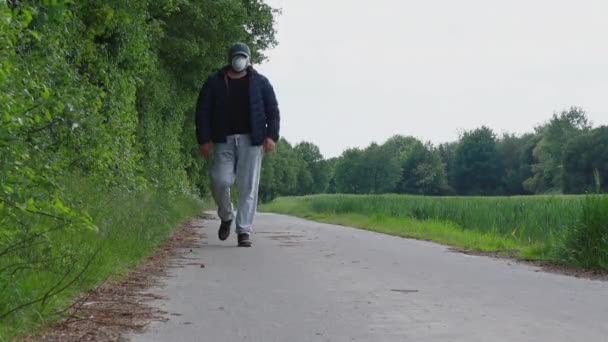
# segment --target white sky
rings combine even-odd
[[[552,113],[574,105],[583,107],[595,125],[608,124],[608,0],[416,0],[266,0],[274,7],[283,8],[277,24],[279,46],[268,53],[270,60],[259,68],[273,83],[282,112],[281,134],[293,143],[305,140],[317,144],[326,157],[338,156],[347,147],[363,147],[374,141],[381,143],[394,134],[410,135],[437,143],[456,140],[460,131],[486,125],[501,133],[505,132],[522,133],[549,119]]]

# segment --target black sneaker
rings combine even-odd
[[[218,232],[218,236],[221,241],[223,241],[227,239],[229,237],[231,228],[232,220],[228,220],[230,221],[222,221]]]
[[[249,237],[249,234],[244,233],[242,234],[238,234],[238,246],[241,247],[251,247],[252,245],[252,243]]]

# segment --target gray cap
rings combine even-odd
[[[229,60],[232,60],[232,58],[238,55],[246,56],[246,57],[250,58],[251,56],[251,52],[249,47],[244,43],[234,43],[236,44],[232,45],[229,51]]]

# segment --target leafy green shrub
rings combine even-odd
[[[110,259],[135,261],[171,230],[177,218],[192,214],[192,194],[206,193],[206,163],[198,154],[194,133],[193,112],[199,89],[207,76],[226,63],[225,50],[234,41],[249,42],[257,62],[264,58],[261,51],[275,44],[273,10],[260,0],[244,1],[109,0],[105,1],[34,0],[28,1],[0,1],[0,336],[3,326],[26,325],[35,315],[31,305],[20,306],[35,300],[40,320],[44,320],[50,308],[70,299],[70,291],[94,284],[85,280],[99,271],[98,260],[106,260],[105,275],[115,266]],[[121,229],[114,235],[108,235],[111,227]],[[101,248],[98,241],[112,241]]]

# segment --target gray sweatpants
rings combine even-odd
[[[251,146],[250,135],[233,135],[227,137],[227,143],[214,144],[213,155],[213,162],[211,170],[212,193],[218,208],[218,215],[222,221],[234,220],[234,216],[231,193],[231,187],[236,182],[238,193],[238,205],[236,219],[236,234],[252,233],[252,231],[257,205],[261,165],[263,155],[262,146]]]

